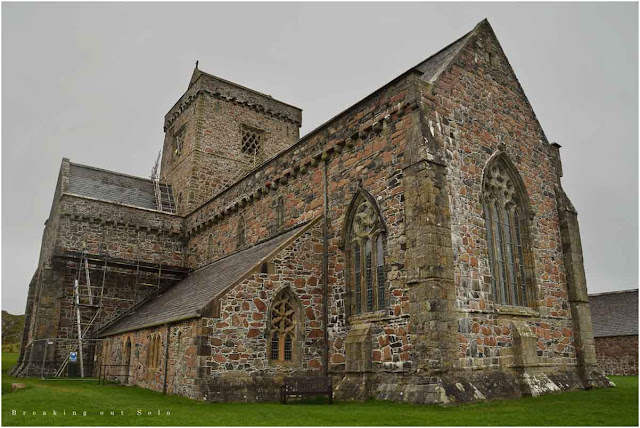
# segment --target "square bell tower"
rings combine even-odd
[[[249,171],[298,141],[302,110],[261,93],[201,71],[196,64],[187,90],[165,116],[164,123],[165,136],[161,164],[160,180],[172,185],[178,214],[184,215],[194,210],[230,184],[236,181]]]

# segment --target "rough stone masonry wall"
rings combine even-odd
[[[131,340],[131,357],[128,371],[129,377],[128,384],[158,391],[163,391],[165,380],[165,357],[167,334],[167,326],[163,325],[156,327],[129,332],[104,338],[101,343],[99,358],[100,364],[122,365],[126,363],[125,348],[127,340]],[[200,319],[192,319],[169,325],[169,348],[166,383],[167,393],[185,396],[194,399],[199,398],[197,385],[198,379],[203,376],[199,370],[202,357],[198,356],[202,332]],[[161,341],[159,362],[156,367],[151,367],[147,364],[151,338],[154,334]],[[121,367],[114,367],[106,374],[119,375],[126,374],[128,369]],[[123,377],[107,376],[112,380],[123,380]]]
[[[202,385],[202,397],[209,401],[249,401],[278,398],[278,384],[285,376],[318,372],[322,369],[323,344],[322,263],[322,226],[320,222],[309,229],[284,249],[268,259],[273,265],[271,274],[261,273],[261,266],[221,297],[219,303],[220,317],[206,319],[206,325],[210,330],[203,370],[210,377],[208,382]],[[293,364],[280,364],[269,361],[270,313],[276,295],[287,288],[295,295],[299,305],[298,334],[294,346]]]
[[[595,343],[598,366],[607,375],[638,375],[638,335],[634,336],[596,337]]]
[[[247,172],[298,141],[299,133],[297,124],[275,118],[239,104],[204,93],[198,100],[198,128],[197,168],[195,172],[196,180],[192,189],[199,196],[196,207],[210,199],[223,188],[236,181]],[[260,149],[255,157],[242,152],[242,125],[262,131],[263,135]]]
[[[194,103],[187,107],[177,119],[172,123],[171,127],[165,129],[165,136],[163,145],[160,176],[162,182],[172,185],[173,195],[177,210],[177,214],[184,215],[192,210],[195,206],[195,195],[190,195],[189,191],[193,178],[194,161],[193,153],[196,149],[196,139],[198,135],[194,120],[196,111],[196,104]],[[184,133],[183,146],[181,151],[178,155],[174,151],[174,139],[176,133]]]
[[[162,165],[162,179],[173,185],[176,200],[181,193],[180,215],[188,213],[208,200],[229,184],[240,178],[243,174],[296,142],[299,138],[300,110],[248,90],[244,91],[207,75],[202,75],[165,117],[165,138]],[[241,129],[243,125],[263,131],[262,147],[255,158],[241,152]],[[182,153],[176,157],[173,147],[174,135],[181,132],[185,135]],[[282,109],[282,114],[274,114]]]
[[[61,200],[60,222],[55,251],[75,251],[80,252],[84,250],[93,255],[108,255],[109,257],[126,259],[134,263],[138,260],[145,262],[158,263],[174,266],[184,266],[184,244],[181,234],[182,218],[171,214],[119,205],[65,194]]]
[[[537,353],[542,363],[557,364],[575,364],[575,354],[569,309],[554,187],[557,183],[545,136],[497,41],[486,25],[465,47],[449,69],[442,74],[434,86],[426,84],[422,100],[427,105],[430,132],[442,141],[448,157],[448,171],[452,218],[451,227],[455,265],[455,279],[457,294],[457,305],[460,311],[459,330],[459,357],[461,366],[498,366],[512,363],[513,321],[524,317],[539,339]],[[530,222],[535,268],[536,291],[534,310],[497,315],[492,296],[483,209],[480,200],[483,169],[490,156],[499,149],[506,153],[515,165],[524,181],[535,217]]]
[[[345,261],[340,245],[345,213],[360,183],[375,198],[387,227],[387,237],[385,249],[385,270],[387,274],[388,304],[385,310],[353,321],[374,323],[372,356],[377,370],[407,370],[411,346],[407,319],[409,308],[404,276],[405,227],[402,164],[406,134],[414,125],[412,116],[408,115],[410,89],[404,76],[365,100],[229,188],[187,217],[186,224],[190,239],[189,244],[193,267],[205,264],[209,235],[213,236],[214,247],[211,259],[216,259],[237,249],[236,233],[239,216],[244,217],[247,246],[274,234],[279,230],[319,216],[323,211],[323,158],[327,163],[329,210],[328,222],[329,244],[329,294],[330,370],[339,372],[345,370],[345,354],[344,341],[349,328],[346,317]],[[276,221],[276,206],[280,196],[284,204],[284,222],[279,226]]]

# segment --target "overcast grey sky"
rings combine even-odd
[[[638,5],[633,3],[494,3],[326,4],[104,3],[98,4],[2,3],[2,308],[16,314],[24,311],[29,280],[36,268],[44,222],[48,216],[61,159],[147,177],[163,141],[163,116],[186,89],[196,58],[202,70],[266,93],[303,109],[302,135],[472,29],[481,19],[488,17],[548,137],[563,146],[564,186],[579,212],[589,292],[636,288],[638,284]]]

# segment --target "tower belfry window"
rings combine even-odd
[[[173,151],[174,156],[178,156],[182,153],[184,144],[185,134],[184,127],[174,134]]]
[[[252,156],[253,165],[256,166],[257,158],[261,151],[264,134],[264,131],[244,125],[241,125],[241,152],[247,155]]]

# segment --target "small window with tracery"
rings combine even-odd
[[[386,286],[384,260],[384,242],[385,230],[378,210],[373,201],[362,192],[358,192],[351,206],[351,212],[346,217],[348,232],[346,240],[348,255],[349,274],[348,278],[351,297],[350,302],[350,312],[355,315],[365,312],[371,312],[385,309],[386,299]]]
[[[295,303],[292,296],[289,292],[285,292],[277,298],[272,307],[271,314],[271,360],[277,362],[288,362],[293,360],[295,350],[293,340],[296,334],[297,325]]]

